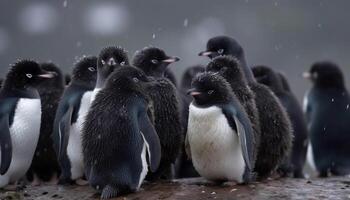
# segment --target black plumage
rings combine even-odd
[[[291,154],[289,161],[291,163],[285,163],[285,167],[281,169],[283,174],[287,175],[292,171],[294,178],[300,178],[304,177],[303,172],[303,168],[305,163],[307,150],[308,138],[308,134],[307,130],[306,123],[302,109],[297,99],[291,91],[287,79],[283,75],[276,72],[270,68],[265,66],[257,66],[252,69],[255,77],[259,83],[261,83],[269,87],[275,94],[280,100],[287,112],[292,124],[294,138],[293,143]]]
[[[244,49],[242,47],[237,41],[232,38],[225,36],[219,36],[210,39],[207,44],[207,50],[198,54],[201,56],[209,56],[211,59],[221,55],[229,55],[238,59],[241,68],[248,82],[248,85],[255,95],[255,101],[259,115],[261,136],[261,146],[266,148],[260,148],[259,151],[255,169],[261,179],[269,176],[281,163],[288,156],[291,149],[292,139],[292,130],[290,121],[284,109],[278,99],[269,88],[261,84],[257,83],[250,68],[249,68],[245,59]],[[230,79],[230,77],[225,77],[226,79]]]
[[[160,178],[171,179],[174,175],[173,163],[174,164],[178,155],[183,141],[181,125],[179,99],[178,101],[177,92],[175,87],[170,80],[164,77],[164,73],[168,65],[179,60],[177,57],[173,57],[167,56],[163,50],[155,47],[146,47],[135,54],[133,61],[133,65],[143,70],[154,82],[152,86],[148,87],[147,91],[154,104],[155,127],[160,139],[162,150],[162,157],[160,166],[156,173],[149,175],[148,180],[154,180]]]
[[[164,73],[164,77],[169,79],[174,85],[176,88],[177,86],[177,80],[175,75],[171,70],[167,68]]]
[[[186,135],[188,122],[189,106],[192,101],[192,97],[191,96],[187,94],[187,92],[191,87],[192,80],[197,74],[205,71],[205,67],[201,65],[196,65],[188,68],[184,73],[181,80],[181,84],[179,90],[180,101],[181,107],[181,121],[183,132],[184,139]],[[176,164],[176,178],[198,177],[199,175],[194,168],[191,160],[188,159],[186,154],[184,148],[182,148],[181,154]]]
[[[349,132],[350,128],[349,118],[350,120],[350,111],[349,107],[350,103],[350,97],[345,85],[345,82],[343,74],[340,68],[332,62],[325,61],[314,63],[309,71],[304,75],[312,81],[313,85],[305,98],[305,109],[308,123],[311,146],[311,152],[313,159],[309,161],[314,163],[317,171],[321,177],[327,177],[329,172],[334,175],[344,175],[350,173],[350,158],[349,160],[350,150],[349,146],[350,136]]]
[[[151,160],[148,161],[151,170],[155,171],[159,165],[160,157],[160,145],[158,137],[150,120],[147,114],[151,102],[146,93],[145,86],[148,84],[149,80],[143,72],[137,68],[125,66],[120,68],[113,72],[107,80],[106,85],[97,95],[86,118],[83,129],[83,147],[84,161],[86,169],[86,174],[91,186],[101,193],[101,198],[110,198],[138,190],[143,180],[142,173],[143,167],[141,156],[143,152],[148,152],[148,156],[143,155]]]
[[[55,152],[53,146],[53,142],[51,136],[53,129],[53,124],[55,116],[56,110],[58,106],[61,96],[64,90],[64,83],[63,76],[61,71],[55,64],[51,63],[42,63],[40,67],[46,71],[55,73],[57,75],[55,77],[44,82],[39,85],[38,90],[40,96],[41,102],[41,111],[42,109],[41,123],[39,140],[36,148],[32,163],[27,175],[28,180],[33,180],[35,175],[41,181],[47,182],[51,180],[55,181],[60,174],[60,169]]]

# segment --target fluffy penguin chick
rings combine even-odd
[[[57,178],[60,174],[60,167],[57,161],[57,158],[54,150],[52,138],[51,137],[53,129],[53,124],[57,108],[62,94],[64,90],[64,81],[63,76],[61,71],[55,64],[51,63],[41,63],[41,68],[46,71],[55,73],[57,75],[55,77],[44,82],[39,85],[38,89],[41,101],[42,112],[40,132],[40,136],[33,160],[30,169],[27,173],[27,178],[31,181],[33,185],[40,184],[41,181],[46,182],[57,183]]]
[[[84,175],[84,166],[83,162],[81,132],[83,122],[90,106],[90,102],[92,91],[96,83],[96,78],[97,58],[93,55],[88,57],[83,57],[75,66],[73,70],[71,82],[66,89],[63,94],[57,110],[54,123],[53,136],[56,152],[62,171],[59,182],[61,184],[71,183],[74,181],[79,184],[82,184],[81,180]]]
[[[265,66],[255,66],[252,70],[257,81],[269,87],[276,95],[280,100],[287,112],[292,124],[294,138],[293,145],[290,157],[288,161],[282,165],[280,170],[283,176],[288,176],[291,172],[295,178],[300,178],[304,177],[303,172],[303,168],[305,163],[306,157],[307,148],[308,140],[308,134],[305,120],[302,109],[297,99],[291,91],[289,85],[287,81],[282,75],[277,73],[269,67]]]
[[[31,164],[40,134],[41,114],[42,111],[40,97],[37,88],[40,83],[49,78],[53,78],[54,74],[42,70],[37,62],[24,60],[18,62],[12,66],[7,75],[3,86],[0,92],[0,127],[1,131],[0,138],[1,157],[0,164],[0,189],[11,183],[13,183],[23,177],[29,168]]]
[[[148,108],[150,103],[144,87],[148,84],[149,80],[141,70],[133,67],[126,66],[120,68],[113,72],[107,81],[105,88],[98,93],[87,116],[83,129],[83,147],[84,161],[86,168],[86,174],[91,186],[101,193],[101,198],[103,199],[115,197],[126,193],[133,192],[138,190],[146,175],[149,167],[154,172],[158,167],[161,155],[161,149],[158,136],[148,116]]]
[[[167,56],[163,50],[155,47],[146,47],[135,54],[133,61],[133,65],[141,69],[153,80],[154,80],[150,87],[147,88],[147,92],[152,100],[153,101],[155,122],[155,128],[159,136],[162,148],[162,157],[160,166],[156,173],[148,175],[147,179],[152,181],[159,178],[168,179],[172,179],[174,175],[173,172],[173,165],[180,151],[183,140],[182,134],[179,102],[176,89],[169,79],[164,77],[164,73],[168,65],[179,60],[179,58]]]
[[[267,177],[288,157],[292,144],[292,133],[291,124],[287,114],[284,109],[279,100],[267,86],[257,83],[251,70],[247,64],[243,47],[233,38],[226,36],[218,36],[210,39],[207,44],[207,50],[198,54],[201,56],[206,56],[213,58],[224,55],[232,56],[237,59],[248,83],[248,85],[255,95],[255,101],[259,116],[261,137],[260,147],[257,160],[255,170],[258,174],[258,177],[262,179]],[[231,77],[224,76],[228,81]],[[232,85],[230,86],[233,88],[236,86]]]
[[[189,117],[186,142],[186,146],[187,152],[192,159],[195,168],[199,174],[207,179],[215,181],[235,181],[239,183],[249,183],[251,180],[251,173],[254,166],[254,162],[252,154],[254,151],[253,139],[254,135],[250,121],[239,101],[232,92],[230,85],[221,76],[211,73],[203,73],[194,79],[192,86],[189,92],[194,99],[189,108]]]
[[[321,177],[325,177],[329,175],[329,172],[334,175],[342,176],[350,173],[350,150],[349,146],[350,136],[349,132],[350,128],[350,111],[349,107],[350,103],[350,97],[347,88],[346,89],[343,73],[337,65],[331,62],[324,61],[315,63],[307,73],[305,73],[305,77],[311,80],[313,84],[313,86],[304,99],[305,110],[307,117],[311,145],[309,147],[307,155],[309,161],[316,169]]]

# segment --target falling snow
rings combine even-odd
[[[184,21],[183,26],[186,27],[188,26],[188,21],[187,17]]]
[[[64,0],[63,5],[64,8],[67,8],[68,6],[68,0]]]
[[[154,35],[153,33],[152,38],[155,39],[156,37],[155,33]]]

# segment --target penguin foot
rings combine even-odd
[[[85,180],[82,179],[78,179],[74,182],[78,185],[81,186],[85,186],[89,184],[89,182]]]
[[[117,197],[118,193],[118,190],[109,185],[107,185],[103,190],[101,195],[101,199],[109,199],[115,197]]]
[[[17,185],[15,184],[13,185],[8,185],[3,188],[3,190],[8,191],[16,191],[17,189]]]
[[[228,182],[223,182],[222,185],[224,187],[231,187],[236,186],[239,184],[237,182],[233,181],[226,181]]]
[[[37,175],[35,174],[34,173],[33,180],[31,183],[31,186],[40,186],[41,185],[41,181]]]
[[[54,174],[48,182],[49,185],[57,185],[59,182],[59,178],[58,180],[57,174]]]

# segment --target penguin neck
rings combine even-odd
[[[10,97],[25,98],[36,99],[40,98],[40,97],[39,93],[37,89],[33,87],[29,87],[25,86],[21,87],[12,87],[8,85],[4,85],[1,92],[2,94],[2,96]]]
[[[256,83],[256,80],[253,74],[251,69],[250,68],[247,63],[244,55],[242,55],[242,56],[239,60],[241,65],[247,81],[249,82],[247,83]]]
[[[103,88],[106,81],[108,77],[108,75],[99,72],[98,74],[95,88]]]

